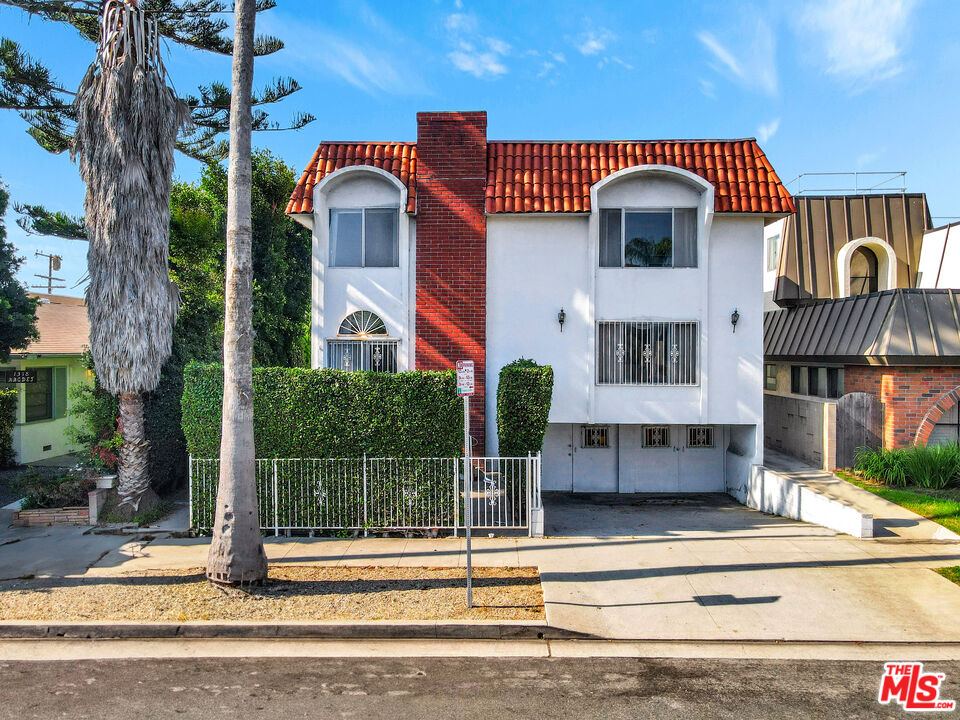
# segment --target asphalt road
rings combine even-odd
[[[275,718],[452,719],[513,720],[517,718],[610,718],[638,720],[646,718],[764,718],[840,718],[907,717],[900,708],[879,706],[875,701],[882,665],[874,662],[599,659],[270,659],[207,659],[0,663],[0,713],[5,718],[138,718]],[[947,673],[941,699],[960,699],[960,662],[927,663],[927,669]]]

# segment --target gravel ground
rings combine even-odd
[[[324,567],[279,565],[270,567],[270,580],[265,587],[244,590],[219,588],[207,582],[201,569],[138,572],[110,578],[46,578],[0,582],[0,620],[99,621],[127,620],[180,622],[232,620],[263,621],[345,620],[539,620],[545,619],[541,586],[536,568],[474,568],[474,609],[465,609],[465,570],[445,568]]]

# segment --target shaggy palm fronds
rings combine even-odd
[[[866,447],[856,448],[854,459],[854,470],[862,476],[870,480],[897,487],[907,485],[907,476],[903,459],[903,451],[882,449],[876,450]]]
[[[960,446],[956,445],[913,447],[895,450],[858,448],[855,454],[854,470],[864,478],[891,486],[900,487],[911,484],[924,488],[939,489],[960,484]]]
[[[166,84],[164,69],[140,46],[126,44],[119,52],[114,44],[104,48],[85,76],[76,98],[77,128],[72,151],[86,186],[85,218],[89,242],[88,259],[90,281],[87,291],[91,328],[90,347],[99,381],[107,391],[115,395],[153,390],[158,382],[161,367],[170,353],[172,330],[179,302],[178,294],[168,275],[168,233],[175,144],[180,129],[189,122],[189,110]],[[123,21],[141,28],[153,21],[123,16]]]

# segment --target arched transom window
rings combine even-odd
[[[327,340],[327,367],[351,372],[358,371],[389,372],[394,373],[398,371],[398,341],[389,339],[385,324],[382,319],[373,312],[363,310],[352,313],[344,318],[339,327],[337,339]]]
[[[879,288],[879,263],[877,255],[870,247],[860,246],[852,254],[850,260],[850,295],[856,295],[877,292]]]

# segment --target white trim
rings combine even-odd
[[[870,236],[846,243],[838,252],[837,259],[838,286],[842,298],[851,296],[850,285],[850,268],[853,252],[860,247],[866,247],[874,252],[878,259],[878,291],[897,289],[897,258],[896,253],[890,244],[880,238]]]
[[[391,183],[400,190],[400,210],[405,213],[408,200],[407,196],[408,192],[406,185],[399,180],[395,175],[380,168],[367,165],[355,165],[345,167],[326,175],[314,188],[314,209],[319,206],[318,200],[320,195],[329,191],[328,186],[334,186],[347,177],[359,173],[375,174]]]

